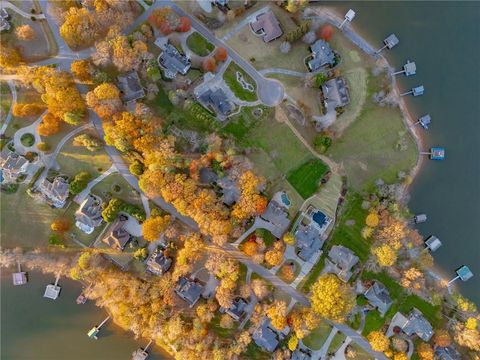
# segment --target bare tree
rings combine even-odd
[[[307,44],[311,44],[315,42],[317,38],[317,37],[314,31],[309,31],[302,37],[302,41]]]

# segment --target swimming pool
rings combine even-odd
[[[284,205],[288,206],[290,205],[290,201],[286,193],[282,193],[281,195],[281,199],[284,204]]]
[[[320,211],[318,211],[313,214],[312,219],[321,227],[325,225],[327,221],[327,216],[323,213]]]

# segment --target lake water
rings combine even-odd
[[[480,238],[478,234],[480,226],[480,162],[478,156],[480,145],[480,52],[478,47],[480,42],[480,2],[421,2],[415,1],[362,2],[329,3],[343,14],[351,7],[358,13],[352,24],[368,41],[381,47],[383,38],[394,32],[398,37],[401,44],[383,53],[395,68],[400,69],[407,60],[416,61],[417,74],[408,78],[401,75],[399,85],[402,91],[421,84],[425,85],[425,94],[419,98],[408,97],[407,104],[412,115],[420,116],[429,112],[432,117],[431,127],[425,134],[425,147],[441,146],[446,148],[446,160],[442,162],[427,161],[412,186],[410,208],[415,213],[427,213],[429,222],[418,226],[424,236],[435,234],[444,244],[433,256],[445,275],[453,277],[455,269],[464,264],[469,266],[475,275],[473,279],[459,285],[461,292],[480,305]]]
[[[89,339],[86,334],[93,326],[99,324],[107,315],[105,311],[96,307],[91,301],[81,306],[75,303],[76,298],[80,292],[80,284],[61,277],[59,284],[62,288],[60,297],[54,301],[43,297],[45,286],[54,281],[54,276],[46,275],[37,272],[29,271],[29,281],[27,285],[14,287],[12,283],[10,271],[2,271],[1,278],[1,343],[0,358],[7,360],[54,360],[61,359],[130,360],[132,352],[149,342],[145,339],[135,340],[130,332],[126,332],[109,322],[101,329],[98,340]],[[150,354],[149,360],[160,360],[168,358],[161,354],[159,348],[151,346],[148,350]]]

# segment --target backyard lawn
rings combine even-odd
[[[332,329],[332,327],[327,323],[322,321],[316,329],[314,330],[307,336],[302,340],[305,345],[313,350],[319,350],[322,346],[326,340]]]
[[[139,193],[130,186],[123,177],[123,176],[118,173],[114,173],[109,175],[99,183],[93,187],[91,192],[101,197],[105,201],[107,197],[115,197],[120,199],[127,203],[131,204],[136,205],[143,209],[143,207]]]
[[[223,78],[225,82],[234,94],[241,100],[248,101],[252,101],[252,102],[257,100],[256,87],[256,82],[241,68],[237,64],[232,61],[227,68],[223,74]],[[245,89],[242,85],[237,79],[237,73],[241,74],[246,84],[250,84],[249,89]]]
[[[343,333],[339,332],[338,331],[332,340],[329,346],[327,353],[336,353],[343,343],[345,341],[346,337]]]
[[[187,45],[191,51],[200,56],[205,56],[211,53],[215,46],[206,40],[201,34],[197,32],[193,32],[192,34],[188,36],[187,41],[186,39]]]
[[[3,81],[1,82],[0,83],[0,108],[1,114],[0,121],[2,124],[6,117],[10,109],[11,105],[12,97],[9,86],[8,86],[7,82]]]
[[[325,173],[327,172],[328,168],[321,160],[317,159],[309,159],[309,160],[297,168],[289,172],[287,176],[288,180],[301,196],[306,199],[316,192],[318,188],[320,180]]]

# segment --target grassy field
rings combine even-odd
[[[211,53],[215,47],[214,45],[204,38],[201,34],[197,32],[194,32],[190,35],[189,35],[186,41],[187,45],[190,49],[191,51],[200,56],[205,56]]]
[[[101,197],[105,200],[109,196],[118,198],[128,203],[139,206],[141,208],[143,208],[140,195],[133,189],[131,187],[121,175],[117,173],[114,173],[109,175],[99,183],[93,187],[91,192]],[[115,184],[120,186],[120,191],[116,192],[115,193],[114,189]]]
[[[3,81],[1,82],[0,83],[0,107],[1,111],[0,124],[4,124],[3,123],[10,109],[12,100],[12,97],[9,86],[8,86],[7,82]]]
[[[76,146],[72,143],[74,142],[73,136],[63,147],[61,151],[57,157],[57,161],[60,166],[61,172],[68,175],[72,178],[76,174],[81,171],[86,171],[91,175],[93,179],[109,168],[110,168],[111,164],[110,158],[103,148],[92,152],[82,146]],[[95,136],[93,129],[85,132]]]
[[[322,321],[316,329],[314,330],[307,336],[302,340],[305,345],[313,350],[319,350],[322,346],[333,328],[330,325]]]
[[[370,332],[379,330],[381,329],[385,322],[385,318],[381,316],[379,312],[376,310],[371,310],[373,311],[369,311],[366,315],[365,322],[365,326],[362,332],[364,335],[368,335]]]
[[[320,210],[332,219],[335,217],[336,210],[339,198],[341,194],[342,184],[342,178],[337,174],[332,174],[327,183],[321,186],[319,190],[316,195],[311,198],[308,202],[308,204],[311,204]]]
[[[235,95],[237,97],[241,100],[248,101],[252,101],[252,102],[257,100],[256,87],[257,89],[256,83],[245,71],[232,61],[228,66],[223,75],[223,79],[228,86]],[[253,87],[253,91],[249,91],[243,88],[241,84],[237,79],[237,72],[243,75],[244,82],[251,84]]]
[[[298,192],[301,196],[305,199],[309,197],[317,191],[321,177],[327,172],[328,168],[323,162],[318,159],[309,159],[309,160],[297,168],[289,172],[287,176],[288,180],[291,184]]]

